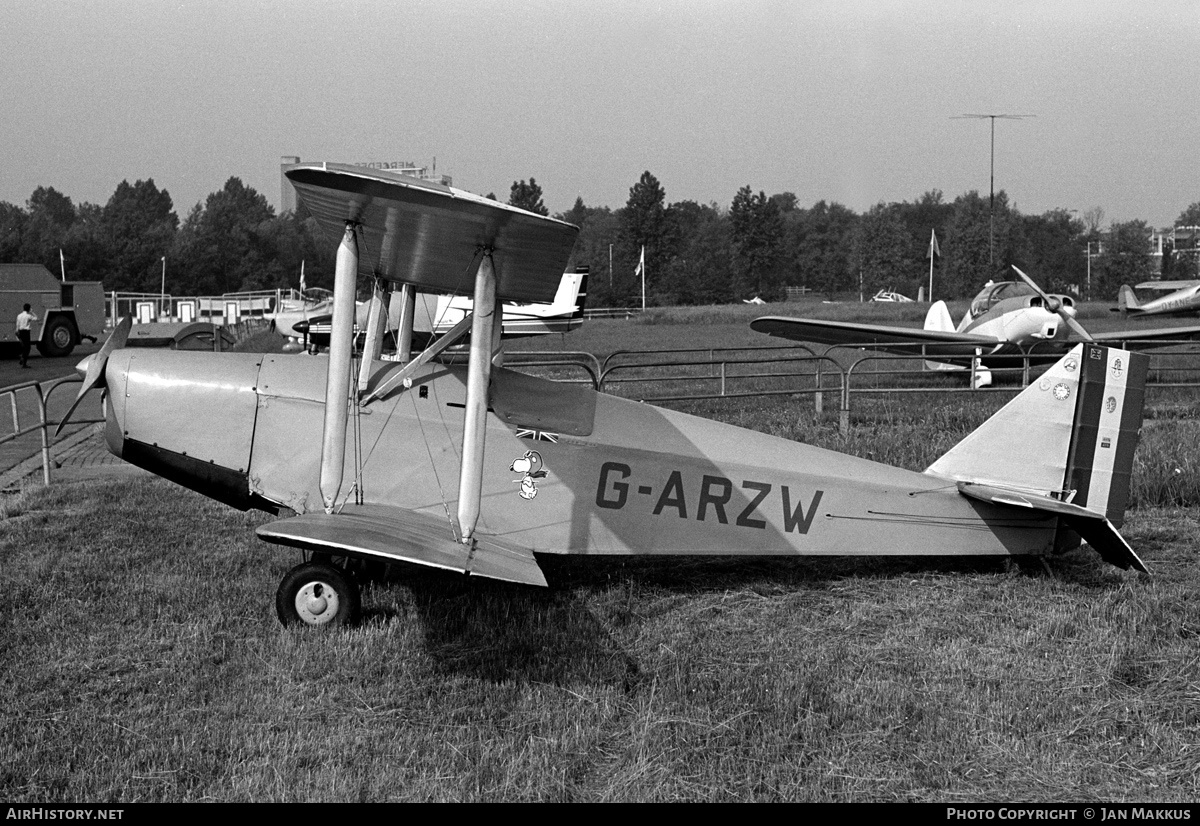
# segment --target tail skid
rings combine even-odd
[[[1146,567],[1115,530],[1121,525],[1129,496],[1133,458],[1142,416],[1149,356],[1092,344],[1080,344],[981,426],[930,466],[925,473],[955,481],[964,495],[998,504],[1044,511],[1057,516],[1114,564],[1144,571]]]

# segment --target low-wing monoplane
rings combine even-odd
[[[104,386],[107,447],[125,460],[239,509],[259,508],[282,517],[256,529],[262,540],[300,550],[303,560],[281,580],[275,607],[284,624],[335,625],[353,620],[361,607],[357,571],[361,561],[386,561],[539,586],[548,585],[537,558],[542,555],[956,555],[1045,556],[1086,542],[1120,568],[1146,568],[1120,534],[1142,409],[1148,357],[1090,343],[1078,345],[999,412],[923,472],[909,471],[506,369],[498,342],[503,302],[548,302],[555,292],[578,231],[574,226],[437,184],[355,166],[298,164],[284,172],[326,232],[339,238],[329,353],[312,357],[119,349],[127,323],[81,365],[84,393]],[[398,282],[407,302],[420,290],[472,292],[473,310],[452,332],[406,363],[381,360],[382,295],[388,282]],[[355,281],[362,274],[376,284],[363,359],[356,365],[352,340]],[[439,362],[437,354],[470,329],[469,359],[465,367]]]
[[[503,304],[502,338],[513,338],[570,332],[583,324],[587,293],[587,271],[564,272],[553,300],[548,303],[527,303],[507,302]],[[444,335],[471,313],[472,299],[464,295],[419,293],[413,310],[412,345],[423,348],[434,336]],[[313,347],[328,347],[332,316],[327,306],[324,311],[295,324],[290,335],[300,336],[305,343]],[[393,332],[399,328],[404,305],[403,301],[393,300],[388,302],[387,329],[389,338],[394,340]],[[369,302],[359,302],[356,306],[355,336],[361,335],[366,330]]]
[[[932,303],[922,329],[853,322],[771,316],[755,319],[750,326],[756,331],[790,340],[856,347],[924,357],[938,363],[967,367],[977,362],[983,366],[979,387],[991,381],[986,368],[1019,364],[1018,358],[1035,351],[1039,362],[1053,361],[1077,341],[1107,344],[1120,344],[1140,349],[1200,338],[1200,326],[1119,331],[1091,334],[1076,320],[1075,300],[1070,296],[1047,294],[1025,273],[1013,266],[1020,281],[988,282],[972,301],[960,323],[955,326],[944,300]]]
[[[1118,293],[1118,307],[1113,310],[1133,318],[1142,318],[1159,315],[1200,315],[1200,280],[1191,282],[1176,282],[1182,285],[1166,295],[1141,303],[1132,287],[1125,285],[1121,286]]]

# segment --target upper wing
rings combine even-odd
[[[979,349],[988,355],[1004,344],[993,338],[966,333],[935,331],[916,328],[894,327],[848,322],[780,317],[761,317],[751,322],[751,328],[758,332],[791,340],[829,344],[858,346],[893,353],[945,357],[973,357]]]
[[[481,251],[492,250],[496,274],[498,301],[549,303],[553,301],[578,233],[578,227],[460,190],[389,171],[325,163],[285,165],[284,173],[296,189],[298,201],[313,215],[329,237],[340,240],[347,222],[359,224],[363,233],[359,253],[359,273],[413,284],[434,293],[472,294]]]

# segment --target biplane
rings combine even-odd
[[[984,386],[991,383],[990,367],[1019,366],[1022,358],[1032,353],[1031,363],[1055,362],[1069,348],[1079,341],[1130,346],[1140,350],[1200,339],[1200,326],[1115,331],[1091,334],[1076,320],[1075,300],[1069,295],[1047,294],[1025,273],[1013,265],[1018,281],[988,282],[970,303],[968,311],[956,327],[944,301],[933,302],[921,329],[854,322],[772,316],[755,319],[751,324],[753,330],[789,340],[855,347],[905,355],[928,357],[931,369],[974,369],[973,386]]]
[[[452,188],[385,171],[328,164],[298,164],[284,170],[312,215],[338,240],[330,352],[314,357],[121,349],[127,321],[79,369],[86,375],[79,399],[93,387],[105,387],[105,436],[109,449],[124,460],[239,509],[259,508],[281,517],[256,529],[262,540],[299,551],[302,559],[280,582],[274,606],[282,623],[329,626],[351,622],[360,614],[359,567],[365,561],[400,563],[533,586],[547,586],[538,558],[550,554],[807,556],[944,555],[1042,557],[1087,543],[1108,561],[1124,569],[1147,569],[1119,532],[1127,500],[1147,369],[1146,356],[1088,343],[1080,344],[999,412],[923,472],[905,470],[507,369],[498,343],[503,302],[549,302],[557,289],[578,228]],[[418,290],[473,295],[472,313],[406,364],[378,359],[383,316],[377,298],[394,281],[406,301]],[[368,280],[375,297],[361,360],[353,352],[355,283]],[[467,365],[443,364],[437,355],[470,331]]]

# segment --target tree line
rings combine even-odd
[[[781,301],[790,285],[829,297],[855,297],[890,288],[915,298],[928,285],[934,236],[933,296],[947,299],[972,297],[987,280],[1007,280],[1018,265],[1048,290],[1110,300],[1120,284],[1148,280],[1157,265],[1150,249],[1151,226],[1140,220],[1114,224],[1102,231],[1103,213],[1098,207],[1080,214],[1060,209],[1037,215],[1021,215],[1002,190],[991,200],[972,190],[949,202],[935,189],[910,202],[880,203],[861,214],[835,202],[820,201],[805,209],[790,191],[771,195],[744,185],[726,206],[685,201],[669,203],[659,180],[647,170],[633,186],[623,208],[588,207],[581,198],[559,218],[581,227],[571,264],[590,268],[589,303],[593,306],[638,306],[643,289],[638,264],[644,259],[648,305],[720,304],[756,297]],[[38,187],[24,207],[0,201],[0,263],[40,263],[72,280],[100,280],[108,291],[158,293],[166,280],[166,292],[178,295],[207,295],[298,286],[302,266],[307,285],[331,287],[337,239],[323,238],[315,221],[300,212],[278,215],[264,197],[234,176],[179,221],[169,194],[150,179],[120,183],[106,204],[75,203],[52,187]],[[534,178],[513,182],[508,203],[546,215],[541,187]],[[1196,255],[1173,255],[1169,243],[1162,252],[1162,279],[1198,278]],[[1175,226],[1200,226],[1200,201],[1183,210]]]

